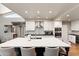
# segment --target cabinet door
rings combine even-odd
[[[79,20],[75,20],[77,21],[71,21],[71,30],[79,31]]]
[[[54,27],[62,27],[62,21],[54,21]]]
[[[76,43],[76,36],[72,35],[68,35],[68,38],[70,42],[75,43]]]
[[[44,30],[53,30],[53,22],[49,21],[44,21]]]
[[[35,22],[33,21],[26,21],[26,31],[31,30],[35,30]]]

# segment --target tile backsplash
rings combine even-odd
[[[35,30],[32,30],[26,31],[26,34],[46,34],[44,32],[44,28],[35,28]]]

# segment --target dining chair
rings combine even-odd
[[[58,56],[59,50],[59,48],[57,47],[47,47],[45,50],[44,56]]]
[[[21,48],[22,57],[23,56],[35,56],[35,52],[34,48],[30,47],[25,47]]]
[[[0,56],[16,56],[16,54],[14,48],[0,48]]]

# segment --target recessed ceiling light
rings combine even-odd
[[[25,13],[28,13],[28,11],[25,11]]]
[[[37,13],[38,14],[41,12],[38,10]]]
[[[69,17],[71,15],[67,14],[66,16]]]
[[[49,11],[49,13],[52,13],[52,11]]]
[[[55,20],[62,20],[59,18],[57,19]]]

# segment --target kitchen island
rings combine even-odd
[[[0,48],[3,47],[7,47],[12,48],[17,47],[70,47],[71,45],[66,43],[62,41],[57,38],[56,38],[53,36],[38,36],[37,38],[37,35],[35,39],[35,36],[30,38],[28,37],[24,37],[26,38],[19,37],[8,41],[1,44],[0,43]],[[31,40],[31,38],[32,38],[32,39]],[[33,38],[34,38],[34,39],[33,40]],[[37,39],[38,38],[40,39]],[[29,41],[29,39],[30,39],[30,40]],[[18,48],[18,49],[19,49],[20,48]]]

